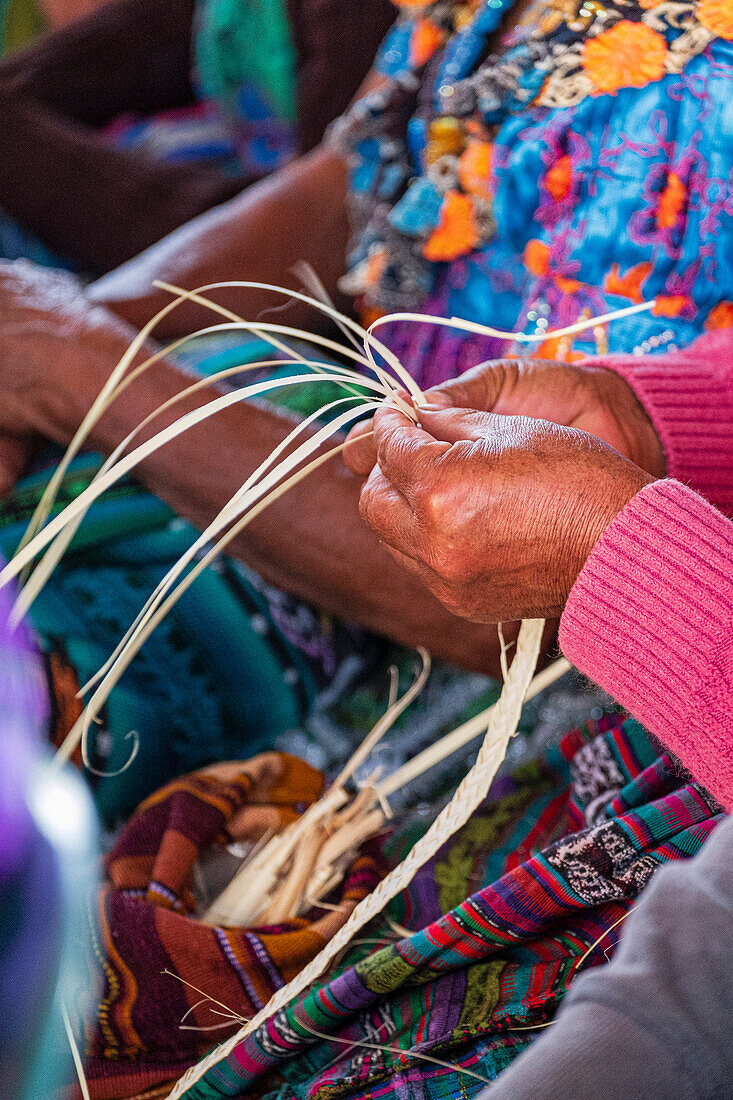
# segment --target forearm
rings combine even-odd
[[[57,254],[70,259],[86,271],[101,273],[126,260],[196,214],[237,193],[242,183],[206,166],[165,163],[108,144],[96,131],[64,118],[37,101],[19,99],[0,104],[0,141],[8,152],[0,160],[0,201],[4,209],[37,235]],[[54,202],[49,203],[49,183],[52,179]]]
[[[674,481],[660,481],[645,487],[607,528],[586,562],[570,594],[560,625],[561,649],[579,669],[611,693],[682,761],[692,774],[727,807],[733,807],[733,737],[730,730],[733,699],[733,523],[689,489]]]
[[[497,671],[497,628],[461,621],[448,613],[388,555],[357,514],[360,483],[345,471],[339,457],[321,467],[263,513],[230,548],[270,582],[320,605],[323,609],[407,644],[425,644],[433,653],[468,667]],[[136,472],[146,485],[199,528],[204,527],[294,424],[264,407],[243,402],[211,419],[152,456]],[[86,412],[128,340],[122,326],[115,332],[106,332],[90,358],[80,346],[70,357],[66,382],[49,390],[36,428],[51,437],[65,443]],[[159,365],[134,383],[107,413],[92,436],[91,444],[108,453],[146,414],[183,389],[186,379],[170,365]],[[203,402],[199,394],[156,420],[155,430]]]
[[[192,220],[129,262],[101,279],[89,289],[90,297],[139,328],[169,300],[171,296],[152,287],[153,280],[158,279],[189,289],[217,281],[249,280],[296,287],[298,283],[290,270],[301,259],[311,264],[330,293],[335,295],[337,279],[344,270],[348,227],[346,208],[346,166],[339,156],[323,146],[230,201]],[[254,321],[262,309],[283,305],[284,297],[270,293],[241,291],[216,291],[216,300]],[[173,338],[215,322],[210,312],[187,303],[170,314],[156,331],[156,335]],[[316,324],[313,312],[293,303],[283,318],[289,324]]]

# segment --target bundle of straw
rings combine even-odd
[[[390,706],[341,771],[322,798],[307,811],[300,820],[253,851],[203,917],[207,923],[232,927],[273,924],[301,915],[319,903],[340,881],[363,841],[381,832],[391,819],[389,797],[487,731],[495,703],[437,741],[385,777],[375,776],[364,784],[355,798],[350,796],[345,786],[387,730],[422,689],[429,671],[429,657],[421,650],[422,668],[408,692]],[[572,668],[567,660],[561,657],[531,679],[523,701],[529,701]]]
[[[27,612],[63,555],[90,506],[108,489],[150,455],[194,426],[238,402],[282,388],[330,379],[347,394],[300,422],[247,479],[161,581],[104,666],[79,692],[94,690],[82,714],[58,751],[58,760],[66,761],[80,741],[85,764],[90,768],[87,747],[89,729],[116,683],[151,633],[194,580],[258,514],[309,473],[344,449],[342,440],[322,454],[319,448],[362,414],[390,401],[416,422],[424,395],[398,359],[375,335],[376,328],[395,320],[441,325],[523,343],[572,334],[653,307],[651,301],[550,332],[532,334],[510,333],[456,318],[443,319],[408,313],[383,316],[367,330],[335,309],[312,272],[303,273],[313,294],[247,281],[214,283],[190,291],[159,283],[175,297],[138,334],[112,373],[76,434],[38,506],[16,555],[0,574],[0,588],[21,573],[26,580],[13,609],[16,620]],[[354,848],[385,823],[389,794],[483,731],[484,739],[474,764],[443,811],[407,856],[355,910],[330,943],[237,1034],[188,1072],[170,1094],[175,1100],[241,1040],[320,977],[353,936],[408,884],[415,873],[470,816],[485,797],[517,726],[525,698],[568,669],[561,661],[533,680],[544,624],[541,619],[522,622],[511,667],[504,666],[504,686],[497,704],[412,760],[390,778],[372,783],[353,800],[346,794],[346,781],[422,686],[429,666],[428,654],[422,653],[422,671],[402,699],[391,698],[387,711],[321,801],[286,831],[270,840],[242,870],[206,916],[210,920],[276,920],[315,902],[331,889]],[[191,412],[129,451],[139,433],[179,400],[244,371],[283,363],[275,359],[233,367],[193,384],[149,415],[111,454],[87,489],[54,519],[47,521],[65,472],[103,413],[145,370],[195,336],[227,330],[251,332],[299,366],[299,374],[240,386]],[[212,301],[207,294],[221,287],[264,289],[303,301],[333,320],[349,342],[345,344],[281,324],[248,321]],[[208,307],[225,320],[164,347],[132,370],[133,362],[160,320],[186,299]],[[306,358],[285,339],[296,338],[348,361],[357,367]],[[315,427],[318,418],[336,412],[328,426]]]
[[[445,326],[521,342],[568,335],[650,308],[654,302],[638,304],[605,316],[585,320],[551,333],[515,334],[455,318],[444,319],[408,313],[380,317],[368,331],[321,298],[259,282],[235,281],[209,284],[191,291],[157,282],[175,296],[139,333],[113,371],[76,433],[38,505],[16,554],[0,574],[0,588],[21,573],[26,578],[13,610],[15,621],[28,611],[62,557],[90,506],[108,489],[149,456],[196,425],[239,402],[275,390],[329,379],[347,392],[298,424],[247,479],[170,571],[163,578],[104,666],[80,689],[82,697],[95,688],[82,715],[59,750],[61,760],[67,760],[81,740],[84,760],[88,768],[87,735],[107,697],[147,638],[194,580],[258,514],[309,473],[344,449],[344,442],[336,443],[327,453],[317,454],[322,445],[366,412],[389,400],[416,422],[424,395],[394,354],[373,334],[377,328],[396,319]],[[129,452],[137,436],[161,414],[182,399],[244,371],[282,364],[281,358],[234,366],[195,383],[148,415],[113,451],[88,487],[53,520],[48,519],[66,470],[105,411],[146,369],[196,336],[227,330],[242,330],[256,335],[302,368],[302,373],[240,386],[182,417]],[[263,289],[305,302],[335,321],[350,342],[346,345],[317,334],[270,322],[249,322],[212,301],[206,294],[221,287]],[[186,300],[206,306],[227,320],[175,341],[131,370],[133,361],[161,319]],[[296,338],[357,364],[359,368],[307,358],[282,337]],[[338,411],[330,422],[301,439],[321,416]],[[45,549],[45,553],[28,577],[27,570]],[[319,282],[311,275],[317,294],[321,290]],[[402,397],[406,390],[413,404]]]

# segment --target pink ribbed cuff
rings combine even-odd
[[[733,515],[733,332],[727,330],[704,335],[683,351],[670,354],[638,357],[632,355],[598,358],[588,362],[617,372],[628,382],[653,421],[665,449],[669,476],[690,485],[728,515]]]
[[[607,528],[588,559],[571,592],[560,625],[560,647],[572,663],[611,694],[666,745],[722,804],[733,809],[733,524],[694,492],[677,481],[665,480],[647,485]]]

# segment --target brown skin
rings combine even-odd
[[[581,567],[604,528],[645,484],[667,472],[664,451],[653,424],[626,381],[607,369],[535,360],[503,360],[482,364],[426,394],[427,408],[420,410],[421,430],[392,409],[353,429],[346,460],[354,473],[367,477],[360,503],[362,514],[399,561],[453,612],[477,620],[559,615]]]
[[[88,288],[90,300],[105,306],[136,328],[141,328],[171,297],[151,286],[156,279],[189,288],[218,281],[247,280],[297,288],[298,284],[290,269],[301,260],[310,263],[331,295],[337,299],[337,280],[343,272],[348,233],[346,201],[347,168],[342,158],[322,146],[270,177],[254,185],[235,198],[195,218]],[[185,305],[168,316],[156,331],[159,338],[175,338],[212,323],[212,313],[194,305]],[[262,309],[283,305],[284,297],[270,293],[238,290],[217,292],[216,300],[251,319]],[[294,303],[285,314],[288,324],[308,326],[313,324],[313,311]]]
[[[297,286],[289,271],[297,261],[309,261],[338,305],[337,280],[344,272],[348,233],[347,202],[347,168],[343,159],[325,144],[234,198],[195,218],[131,260],[99,280],[90,288],[90,297],[139,329],[167,300],[166,295],[151,288],[156,278],[191,289],[205,283],[238,279],[256,280],[282,286]],[[158,331],[160,337],[175,337],[210,323],[210,315],[191,305],[168,317]],[[518,0],[503,20],[488,48],[499,48],[500,38],[517,24],[530,5],[530,0]],[[247,317],[254,317],[259,308],[282,305],[282,297],[246,292]],[[293,324],[313,325],[313,314],[297,304],[286,315]],[[354,98],[358,99],[382,83],[383,77],[371,70]],[[242,292],[220,292],[218,300],[236,310],[243,302]]]
[[[588,365],[574,365],[542,360],[498,360],[478,365],[457,378],[425,393],[426,402],[441,408],[454,407],[509,416],[518,415],[537,418],[592,434],[607,443],[640,467],[656,477],[665,476],[666,460],[662,446],[652,421],[628,384],[613,371]],[[376,461],[376,444],[372,435],[373,423],[370,419],[357,425],[350,434],[352,445],[346,453],[346,461],[352,471],[363,478],[370,473]]]
[[[141,151],[114,147],[99,129],[126,112],[147,117],[157,112],[184,107],[195,101],[191,78],[191,48],[194,0],[110,0],[103,8],[66,27],[41,36],[36,43],[0,61],[0,142],[6,154],[0,159],[0,206],[57,253],[82,270],[100,274],[123,262],[186,220],[238,193],[253,178],[227,177],[208,162],[166,162],[145,156]]]
[[[155,278],[189,288],[215,281],[247,280],[297,286],[288,269],[302,259],[309,261],[333,296],[344,265],[348,228],[346,208],[346,166],[338,156],[321,147],[228,202],[196,218],[83,291],[72,276],[26,264],[0,262],[0,330],[4,348],[0,366],[6,409],[0,416],[0,492],[7,492],[15,483],[39,434],[66,444],[134,332],[170,301],[170,295],[152,286]],[[137,422],[183,386],[180,374],[168,364],[159,364],[146,378],[147,395],[138,384],[125,395],[126,419]],[[154,333],[159,340],[171,340],[221,320],[204,308],[186,302],[163,320]],[[211,296],[251,319],[263,308],[282,307],[284,296],[250,291],[219,291]],[[295,326],[312,324],[313,312],[294,302],[277,318]],[[234,447],[248,460],[243,440],[228,440],[221,419],[217,434],[225,453]],[[127,432],[117,439],[108,433],[113,448]],[[16,394],[21,404],[14,410]],[[252,459],[253,467],[264,455]]]
[[[456,408],[421,410],[421,428],[395,408],[383,408],[373,418],[378,461],[363,487],[360,504],[362,515],[405,568],[416,577],[452,612],[475,621],[494,622],[519,618],[551,618],[560,615],[576,578],[603,530],[641,488],[655,479],[591,434],[526,416],[505,416]]]
[[[9,487],[16,479],[38,435],[66,444],[133,335],[123,320],[139,328],[169,297],[150,288],[155,277],[191,288],[205,282],[240,278],[283,284],[288,269],[300,259],[310,261],[331,293],[343,268],[347,234],[345,165],[336,154],[321,148],[223,206],[200,217],[95,284],[86,296],[71,277],[11,264],[0,269],[0,375],[5,400],[0,415],[0,486]],[[393,561],[358,517],[359,486],[337,459],[323,467],[257,520],[233,546],[234,551],[273,583],[407,644],[423,643],[437,655],[471,668],[497,670],[497,638],[493,627],[469,626],[450,615]],[[293,422],[259,406],[241,404],[148,460],[138,471],[146,485],[199,526],[204,525],[290,428]],[[109,452],[143,417],[182,388],[184,378],[171,364],[159,363],[124,394],[95,430],[91,444]],[[157,335],[171,339],[212,321],[209,313],[188,305],[172,313]],[[235,292],[218,298],[252,318],[264,307],[282,304],[281,297]],[[285,315],[292,324],[307,323],[305,314],[295,305]],[[182,402],[176,415],[193,406]]]
[[[290,267],[303,259],[315,268],[332,297],[343,269],[347,241],[346,166],[336,153],[321,147],[238,197],[200,216],[99,281],[84,296],[71,278],[0,266],[0,375],[5,401],[0,413],[0,489],[14,483],[38,435],[66,443],[133,335],[126,323],[139,329],[169,298],[150,286],[155,278],[192,288],[206,282],[245,279],[288,285]],[[451,616],[393,561],[358,518],[359,487],[337,458],[311,477],[253,524],[232,548],[272,582],[407,644],[423,643],[438,655],[469,667],[497,671],[499,653],[494,629],[469,626]],[[215,426],[196,430],[140,467],[139,476],[153,490],[201,527],[292,425],[263,407],[241,405],[219,416]],[[170,363],[160,363],[126,392],[95,430],[91,443],[107,452],[151,411],[182,388],[182,376]],[[172,339],[211,322],[211,314],[189,304],[170,315],[155,335]],[[261,309],[282,304],[281,296],[221,292],[217,300],[255,318]],[[291,306],[286,317],[291,324],[314,323],[299,306]],[[510,21],[518,19],[527,2],[523,0],[513,8]]]
[[[434,653],[468,668],[498,671],[498,642],[494,626],[468,625],[450,614],[392,559],[358,515],[360,484],[337,459],[323,466],[260,516],[234,544],[232,549],[268,581],[405,644],[424,644]],[[0,412],[0,479],[6,488],[16,480],[34,437],[67,443],[133,335],[133,331],[102,308],[91,306],[77,283],[65,273],[48,273],[24,263],[0,268],[0,334],[3,350],[0,365],[4,399]],[[294,423],[262,406],[243,402],[154,455],[138,469],[144,483],[199,527],[208,522]],[[160,363],[138,380],[113,406],[92,434],[91,445],[108,452],[148,413],[191,382],[168,363]],[[199,396],[176,406],[177,416],[202,403]],[[176,417],[167,414],[155,422],[158,429]]]
[[[0,61],[0,207],[80,270],[101,275],[118,266],[206,210],[233,197],[264,174],[251,165],[235,175],[206,160],[163,162],[140,149],[115,147],[99,128],[127,113],[147,118],[161,111],[184,108],[197,100],[191,78],[196,0],[110,0],[104,6],[71,25],[44,35],[30,47]],[[395,12],[389,0],[289,0],[284,4],[293,35],[297,109],[296,139],[301,153],[316,147],[328,123],[347,106]],[[97,0],[52,0],[72,6],[93,5]]]

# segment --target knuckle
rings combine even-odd
[[[429,528],[442,532],[451,524],[451,505],[447,495],[440,486],[434,484],[427,486],[420,485],[416,486],[416,495],[418,505],[426,523]]]
[[[461,538],[456,522],[455,503],[450,492],[439,485],[432,484],[422,490],[418,504],[421,526],[430,545],[430,563],[435,572],[448,583],[463,583],[467,575],[467,565],[465,557],[461,550]]]
[[[392,457],[394,461],[402,467],[411,466],[416,456],[417,451],[417,447],[412,439],[402,436],[393,442]]]

